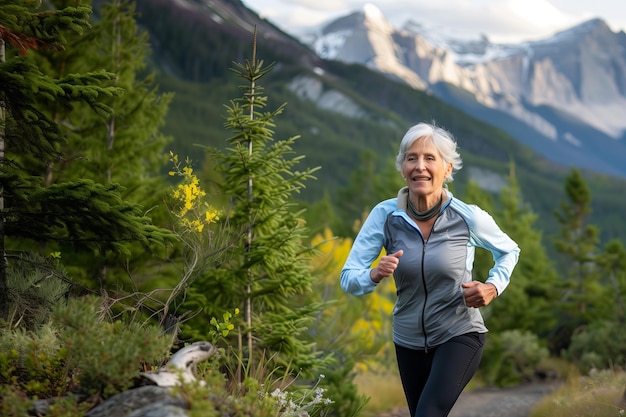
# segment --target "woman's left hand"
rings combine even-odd
[[[466,306],[477,308],[487,306],[492,300],[496,298],[498,294],[495,286],[489,283],[487,284],[477,281],[473,281],[471,282],[462,284],[464,298]]]

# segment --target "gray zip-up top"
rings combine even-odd
[[[485,282],[493,284],[499,295],[506,288],[520,253],[518,245],[503,232],[488,213],[474,205],[469,205],[455,198],[446,189],[449,199],[442,207],[426,242],[415,222],[406,213],[408,190],[406,186],[398,192],[398,197],[384,201],[374,207],[357,236],[340,276],[341,287],[345,291],[356,296],[372,292],[377,284],[370,279],[371,266],[384,246],[387,254],[395,253],[402,248],[404,252],[393,275],[397,290],[397,297],[393,312],[393,341],[400,346],[415,349],[427,349],[445,342],[455,336],[470,332],[487,332],[483,319],[478,309],[465,307],[461,284],[471,282],[475,247],[481,247],[491,251],[495,262]]]

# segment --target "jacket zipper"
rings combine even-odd
[[[424,298],[423,309],[421,319],[422,323],[422,327],[424,334],[425,353],[428,353],[428,337],[425,324],[425,317],[426,305],[428,297],[428,291],[425,277],[424,264],[426,248],[427,241],[422,238],[423,240],[422,260],[421,264],[422,280],[424,288],[424,294],[425,294]]]
[[[425,318],[426,306],[428,298],[428,289],[426,283],[425,273],[424,269],[426,248],[428,241],[432,235],[435,231],[435,225],[439,219],[438,217],[434,223],[431,229],[428,240],[423,238],[425,237],[419,233],[422,238],[423,242],[422,257],[421,268],[422,276],[422,280],[424,288],[424,301],[421,320],[424,334],[424,349],[425,353],[428,353],[428,334],[426,330],[425,322]]]

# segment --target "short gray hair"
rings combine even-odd
[[[416,140],[420,138],[429,138],[440,153],[445,163],[452,163],[453,169],[449,178],[445,179],[445,183],[453,181],[453,174],[462,168],[463,163],[460,155],[457,149],[457,144],[452,134],[444,129],[432,124],[424,123],[420,123],[410,128],[405,134],[401,141],[399,151],[396,158],[396,168],[401,171],[406,154]]]

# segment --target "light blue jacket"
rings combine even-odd
[[[483,319],[478,309],[465,307],[461,284],[471,282],[475,247],[485,248],[493,254],[494,265],[485,281],[494,285],[500,295],[509,283],[511,274],[518,260],[520,250],[517,244],[502,231],[488,213],[474,205],[469,205],[455,198],[447,190],[449,199],[443,206],[426,242],[415,222],[406,214],[407,190],[406,186],[398,193],[398,197],[381,202],[372,209],[356,238],[340,276],[341,287],[344,291],[356,295],[371,293],[377,285],[370,278],[371,265],[378,257],[383,247],[389,255],[403,249],[394,277],[397,290],[397,297],[393,312],[393,339],[396,344],[413,349],[423,349],[438,345],[458,335],[470,332],[487,332]]]

